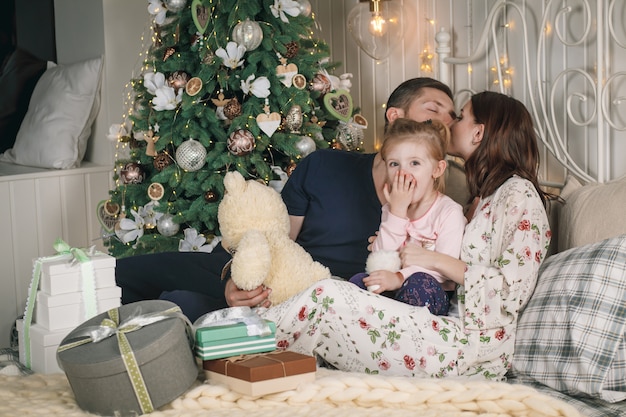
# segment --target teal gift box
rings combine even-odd
[[[196,356],[203,360],[219,359],[244,354],[269,352],[277,349],[275,336],[276,328],[275,323],[265,320],[266,331],[259,335],[250,335],[249,326],[243,322],[225,325],[206,327],[201,327],[196,329]]]

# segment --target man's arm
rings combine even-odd
[[[297,216],[291,215],[289,216],[290,220],[290,230],[289,237],[293,240],[295,241],[297,237],[301,230],[304,219],[304,216]]]

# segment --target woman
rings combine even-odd
[[[537,174],[539,155],[531,116],[520,101],[498,93],[484,92],[471,97],[453,126],[450,153],[466,160],[467,182],[474,202],[465,231],[460,259],[426,250],[416,245],[407,245],[401,254],[404,265],[417,264],[455,280],[460,279],[465,283],[458,289],[459,317],[434,316],[424,307],[414,307],[358,289],[353,284],[332,280],[322,281],[306,292],[282,304],[260,312],[264,317],[277,323],[279,345],[288,349],[319,356],[332,366],[347,371],[426,377],[458,376],[501,379],[510,367],[513,353],[517,318],[520,310],[528,301],[536,282],[539,268],[547,252],[551,235],[545,208],[545,195],[539,188]]]

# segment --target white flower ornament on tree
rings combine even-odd
[[[108,139],[113,142],[117,142],[119,141],[124,137],[128,136],[129,134],[128,130],[124,124],[112,124],[109,128],[109,130],[107,136]]]
[[[155,24],[161,25],[164,23],[166,15],[167,10],[163,4],[161,0],[149,0],[148,10],[149,14],[153,15],[155,20]]]
[[[184,234],[185,238],[179,241],[179,252],[200,252],[211,253],[220,240],[220,237],[215,237],[210,243],[206,243],[206,238],[202,234],[198,234],[197,230],[193,228],[188,228],[184,230]]]
[[[134,221],[128,218],[123,218],[120,222],[120,229],[126,232],[121,238],[124,243],[128,243],[139,238],[143,236],[144,232],[144,227],[145,223],[143,217],[141,216],[135,211],[131,209],[131,213],[134,217]]]
[[[153,107],[155,111],[170,110],[174,110],[182,100],[183,91],[180,88],[177,94],[175,89],[166,82],[164,74],[157,72],[149,72],[144,75],[144,86],[150,94],[155,96],[152,101]]]
[[[166,86],[162,86],[156,90],[156,94],[152,101],[154,110],[158,111],[167,110],[174,110],[177,106],[182,100],[182,96],[183,92],[181,88],[178,93],[178,95],[173,87]]]
[[[143,218],[145,225],[156,225],[158,221],[164,214],[164,213],[156,211],[154,208],[160,204],[156,201],[152,201],[143,206],[144,207],[139,207],[138,211],[139,215]]]
[[[165,76],[163,73],[157,72],[148,72],[144,74],[144,86],[150,94],[155,95],[157,90],[165,85],[166,87]]]
[[[251,74],[245,81],[241,80],[241,88],[244,94],[251,94],[259,98],[267,98],[270,94],[270,83],[267,77],[262,76],[255,80],[255,74]]]
[[[227,43],[226,49],[220,48],[215,51],[215,55],[222,59],[224,65],[232,69],[242,66],[245,60],[242,59],[247,49],[243,46],[231,41]]]
[[[297,1],[291,0],[275,0],[274,5],[270,5],[270,9],[275,18],[280,18],[285,23],[289,23],[287,16],[287,14],[294,17],[299,15],[301,11],[300,5]]]

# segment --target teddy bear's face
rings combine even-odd
[[[257,230],[263,232],[276,232],[288,235],[290,226],[288,213],[285,205],[280,195],[272,188],[254,180],[245,181],[243,177],[237,171],[226,173],[224,180],[225,193],[218,209],[218,220],[222,237],[222,246],[229,251],[235,250],[243,235],[250,230]]]

